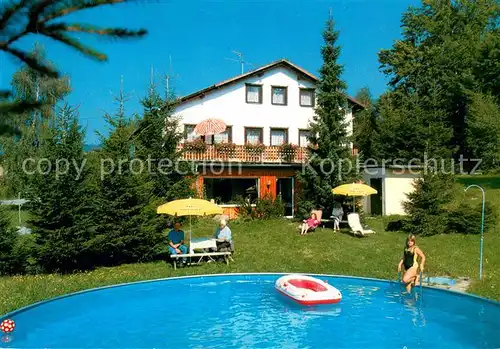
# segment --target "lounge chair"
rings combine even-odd
[[[316,217],[319,223],[318,224],[316,227],[312,227],[307,230],[307,232],[311,232],[315,231],[317,227],[321,226],[324,230],[324,222],[322,222],[322,210],[313,210],[315,209],[311,210],[310,216],[305,219],[308,219],[314,212],[316,215]],[[298,229],[300,232],[303,223],[300,223],[299,227],[298,225]]]
[[[352,233],[355,235],[359,235],[364,236],[366,235],[375,233],[375,231],[368,229],[364,229],[361,224],[360,221],[359,215],[356,213],[352,213],[348,214],[348,223]]]

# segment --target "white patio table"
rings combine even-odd
[[[217,248],[216,239],[214,238],[192,238],[190,242],[190,254],[194,253],[195,248],[196,249],[215,249]]]

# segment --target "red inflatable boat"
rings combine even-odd
[[[292,299],[302,305],[313,305],[338,303],[342,298],[341,292],[334,287],[323,281],[306,275],[293,274],[284,276],[278,279],[275,284],[275,288],[282,294]]]

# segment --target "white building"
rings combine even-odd
[[[398,167],[389,166],[385,167],[381,167],[365,168],[363,174],[363,181],[378,191],[377,194],[368,196],[363,199],[362,203],[365,213],[373,215],[405,215],[403,203],[408,200],[407,194],[413,192],[415,180],[421,178],[421,170],[417,167]]]
[[[233,206],[236,196],[245,194],[253,190],[257,196],[269,195],[273,197],[280,193],[288,208],[287,215],[292,216],[294,209],[296,184],[294,178],[297,170],[306,159],[305,149],[309,124],[315,112],[317,78],[312,74],[286,60],[282,59],[193,93],[180,99],[174,114],[180,118],[185,131],[186,139],[182,146],[186,150],[184,154],[185,159],[199,161],[202,173],[197,186],[201,193],[203,187],[208,197],[216,199],[219,204],[225,204],[228,208]],[[192,147],[197,137],[193,132],[195,125],[208,118],[222,119],[227,126],[226,132],[215,136],[203,137],[203,149]],[[346,96],[348,101],[346,112],[347,132],[352,134],[352,123],[355,113],[364,107],[352,97]],[[298,147],[292,151],[279,148],[284,144],[292,144]],[[250,149],[249,144],[261,144],[260,150]],[[213,167],[215,162],[220,163],[220,171],[215,171]],[[226,148],[220,144],[230,144]]]

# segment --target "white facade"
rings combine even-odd
[[[278,145],[281,134],[286,134],[286,141],[296,145],[305,146],[305,135],[314,114],[314,106],[300,106],[300,88],[315,89],[315,81],[286,66],[280,65],[254,75],[250,75],[243,79],[235,81],[209,91],[201,97],[196,97],[181,103],[177,108],[174,115],[180,117],[182,126],[189,125],[188,130],[193,128],[198,123],[208,118],[215,118],[222,119],[231,130],[231,141],[236,144],[242,145],[250,138],[245,138],[245,128],[262,128],[262,131],[249,131],[251,132],[262,132],[261,140],[264,145]],[[261,85],[261,103],[247,103],[247,84],[254,84]],[[272,86],[279,87],[286,87],[286,105],[277,105],[272,103]],[[346,115],[347,128],[348,134],[352,133],[352,112],[350,108]],[[273,144],[271,144],[271,129],[281,129],[273,131]]]

